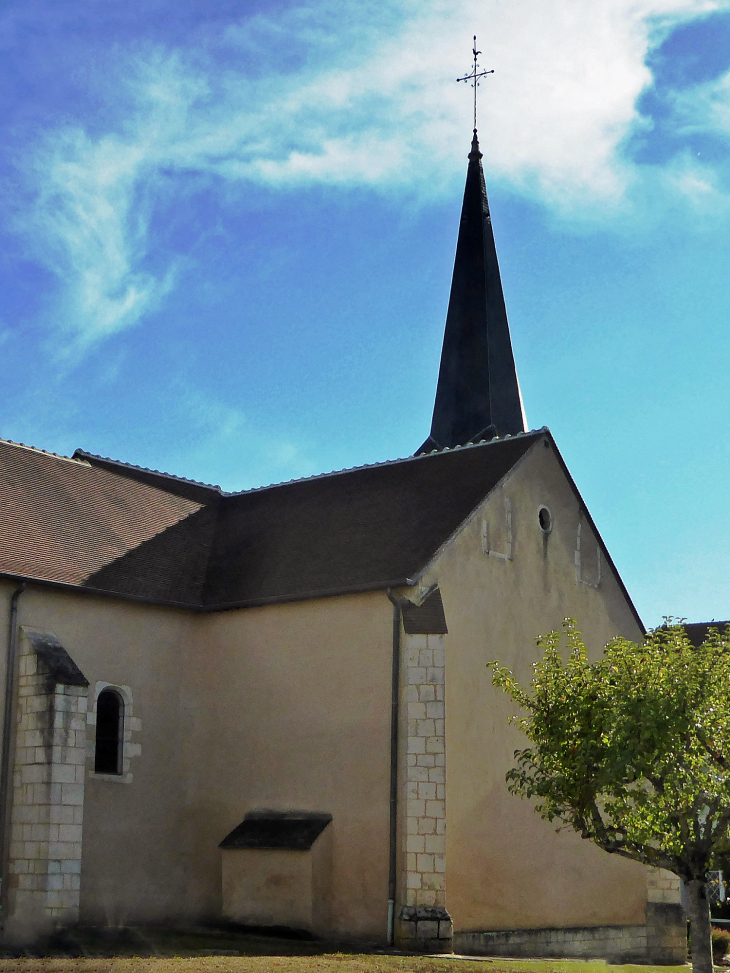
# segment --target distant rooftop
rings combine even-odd
[[[683,626],[690,641],[697,648],[704,642],[708,635],[710,630],[714,628],[718,629],[722,632],[730,625],[730,621],[713,621],[710,622],[686,623]]]

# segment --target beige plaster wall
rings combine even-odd
[[[383,592],[222,613],[199,619],[197,656],[188,665],[183,721],[188,729],[185,763],[198,771],[189,781],[186,800],[192,833],[201,842],[219,841],[254,808],[331,812],[334,819],[325,831],[331,846],[331,867],[327,908],[332,933],[383,941],[387,919],[390,736],[390,686],[392,639],[392,608]],[[220,882],[217,848],[205,877],[211,899]]]
[[[8,647],[10,603],[13,594],[18,587],[17,583],[0,578],[0,713],[2,713],[5,705],[5,684]],[[0,739],[2,735],[2,717],[0,717]]]
[[[244,849],[230,849],[222,852],[223,916],[228,920],[251,925],[270,926],[281,925],[312,932],[312,856],[310,851]]]
[[[142,918],[149,921],[188,914],[199,905],[188,883],[189,850],[180,838],[180,822],[184,817],[180,738],[185,732],[179,721],[181,682],[191,630],[189,614],[29,585],[19,601],[19,624],[55,634],[91,683],[90,695],[97,682],[131,686],[135,714],[144,730],[133,734],[142,745],[142,754],[131,761],[129,783],[93,777],[93,764],[88,760],[85,790],[80,914],[82,920],[115,924]],[[94,727],[88,726],[86,739],[93,740]],[[0,643],[5,650],[7,628]],[[154,742],[145,751],[144,739]],[[0,611],[6,611],[7,595]]]
[[[10,603],[13,593],[19,585],[5,579],[0,579],[0,714],[4,714],[5,698],[5,688],[9,642],[9,627]],[[9,856],[9,844],[11,836],[11,828],[10,807],[8,807],[8,815],[6,833],[5,855],[7,868]],[[8,888],[6,887],[0,900],[7,910]],[[0,715],[0,743],[2,739],[3,727],[3,717]],[[10,743],[13,752],[15,747],[15,733]],[[11,801],[13,787],[9,787]]]
[[[90,697],[97,682],[130,688],[134,704],[136,754],[129,763],[130,778],[106,779],[94,776],[91,760],[87,762],[80,912],[82,921],[118,924],[134,921],[218,918],[221,914],[221,854],[217,844],[254,807],[330,811],[331,866],[325,879],[316,875],[318,915],[330,914],[332,932],[383,940],[386,928],[387,900],[391,607],[384,592],[202,616],[184,612],[30,586],[20,600],[19,623],[55,634],[91,683]],[[7,633],[7,608],[13,585],[1,586],[0,631]],[[0,639],[0,662],[6,649],[7,635]]]
[[[447,907],[458,931],[643,923],[647,876],[643,867],[608,855],[571,832],[558,834],[534,812],[530,804],[508,794],[504,778],[523,739],[508,723],[512,705],[506,696],[492,686],[486,663],[494,658],[511,667],[523,685],[530,680],[532,663],[538,659],[535,636],[560,627],[565,616],[575,617],[585,634],[589,650],[595,653],[616,633],[637,639],[641,632],[606,563],[597,589],[576,580],[575,550],[580,507],[552,451],[540,441],[436,560],[423,579],[424,585],[439,581],[449,630],[446,640],[446,725],[447,807],[446,877]],[[505,497],[510,501],[513,540],[512,561],[487,555],[482,551],[483,519],[491,521],[500,546],[504,541]],[[554,527],[549,535],[542,534],[536,519],[542,503],[551,510]],[[585,553],[590,547],[585,520],[582,525],[582,545]]]
[[[331,935],[330,923],[332,852],[331,834],[329,826],[316,840],[310,850],[250,849],[226,849],[222,851],[222,912],[225,919],[247,925],[282,926],[307,931],[326,938]]]

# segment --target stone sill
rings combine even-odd
[[[93,771],[88,771],[88,778],[91,779],[121,784],[128,784],[132,782],[133,776],[131,773],[119,774],[107,774],[97,773]]]

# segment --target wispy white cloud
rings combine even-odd
[[[124,58],[120,68],[129,98],[112,113],[106,132],[91,134],[80,125],[48,132],[32,163],[35,203],[23,226],[37,253],[63,282],[63,301],[55,322],[76,354],[109,335],[134,325],[158,305],[174,282],[174,265],[161,272],[148,269],[149,229],[156,199],[177,175],[195,173],[234,186],[256,183],[279,188],[318,182],[336,186],[367,185],[386,192],[403,191],[433,198],[462,175],[471,111],[469,93],[454,83],[459,69],[468,69],[472,29],[479,34],[483,65],[497,69],[481,87],[480,129],[489,172],[565,215],[621,208],[638,176],[620,149],[628,134],[642,124],[636,101],[652,78],[644,60],[656,38],[673,25],[718,9],[730,9],[730,0],[509,0],[392,1],[334,10],[331,0],[312,0],[274,21],[260,16],[230,27],[194,53],[158,51]],[[675,173],[667,184],[691,197],[701,195],[713,182],[686,164],[681,180]],[[707,124],[726,126],[730,103],[716,92],[708,99]],[[278,69],[277,50],[298,52],[297,59]],[[274,55],[266,67],[263,51]]]
[[[142,148],[125,143],[113,136],[95,143],[80,129],[55,133],[35,155],[34,170],[38,191],[31,210],[24,215],[23,228],[31,237],[36,255],[62,280],[61,304],[52,312],[57,326],[71,340],[68,347],[79,353],[94,342],[135,324],[143,314],[150,311],[171,286],[171,270],[160,279],[140,269],[138,262],[145,253],[148,217],[137,195],[147,164]]]
[[[670,102],[675,130],[680,135],[708,134],[730,140],[730,71],[713,79],[672,93]]]
[[[668,91],[663,94],[666,115],[661,124],[678,147],[663,163],[635,169],[634,177],[644,198],[654,197],[654,214],[660,211],[675,217],[682,203],[690,205],[693,220],[705,220],[716,226],[730,214],[730,168],[725,162],[730,135],[730,71],[710,80]],[[689,148],[699,135],[699,151]],[[702,140],[709,137],[708,152]]]

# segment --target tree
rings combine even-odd
[[[492,683],[504,690],[524,712],[511,720],[526,734],[530,746],[515,752],[516,766],[506,774],[511,793],[536,800],[536,810],[544,819],[558,824],[558,831],[567,825],[608,852],[675,873],[686,883],[690,906],[692,960],[695,973],[712,973],[711,929],[706,883],[715,860],[730,850],[730,625],[724,633],[713,628],[699,649],[692,646],[682,626],[669,619],[664,627],[650,632],[640,644],[618,637],[608,643],[601,659],[591,663],[574,621],[566,619],[567,662],[561,654],[562,634],[554,632],[537,640],[544,656],[535,664],[531,686],[523,690],[510,670],[492,661]]]

